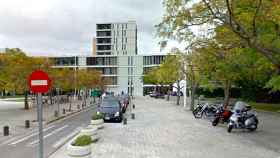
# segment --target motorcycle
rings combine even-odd
[[[251,106],[247,105],[246,103],[242,102],[238,101],[240,102],[236,102],[235,107],[234,105],[233,113],[230,118],[229,121],[228,127],[227,131],[230,133],[231,132],[233,128],[242,129],[247,129],[250,131],[254,131],[257,129],[259,121],[258,120],[257,115],[253,113],[249,113],[250,109],[251,111]]]
[[[196,108],[194,109],[193,113],[194,117],[198,119],[198,118],[202,118],[202,116],[206,116],[208,118],[213,117],[215,114],[217,110],[217,107],[213,105],[211,106],[207,103],[203,104],[198,104]]]
[[[213,127],[214,126],[217,126],[221,121],[221,123],[228,122],[229,122],[230,116],[231,118],[232,113],[231,111],[226,109],[223,105],[222,103],[217,109],[215,117],[212,122]]]

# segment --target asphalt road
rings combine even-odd
[[[96,108],[95,107],[91,107],[81,112],[74,115],[64,120],[61,120],[55,123],[48,125],[44,127],[44,157],[47,157],[54,152],[61,146],[69,139],[78,133],[79,129],[88,125],[90,121],[92,114]],[[0,142],[0,151],[1,157],[10,158],[21,158],[25,157],[32,158],[38,158],[38,130],[36,129],[31,132],[22,134],[22,135],[14,137],[4,141]]]

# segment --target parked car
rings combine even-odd
[[[150,97],[159,98],[164,98],[164,94],[162,93],[156,92],[154,92],[149,95]]]
[[[123,118],[122,107],[120,102],[118,98],[114,98],[113,97],[109,98],[103,99],[101,103],[98,108],[97,113],[99,113],[103,114],[104,118],[103,117],[104,121],[116,121],[121,122]]]
[[[162,93],[157,93],[155,97],[156,98],[160,98],[164,99],[165,95]]]
[[[174,91],[170,94],[173,96],[177,96],[177,92],[175,91]],[[180,96],[183,96],[183,92],[181,90],[180,92]]]

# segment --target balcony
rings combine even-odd
[[[112,46],[107,44],[105,45],[97,45],[97,52],[102,51],[111,51],[112,47]]]
[[[97,41],[96,45],[112,45],[111,42],[111,38],[98,38]]]
[[[97,24],[97,30],[111,30],[112,26],[111,24]]]
[[[111,31],[97,31],[97,38],[111,38],[112,34]]]

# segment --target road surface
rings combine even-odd
[[[59,121],[56,123],[50,124],[44,127],[44,157],[48,157],[52,153],[54,152],[69,139],[73,137],[81,128],[87,126],[90,122],[91,117],[93,113],[96,108],[95,107],[91,107],[79,113],[78,113],[67,119]],[[1,157],[10,158],[21,158],[25,157],[32,158],[38,158],[38,131],[37,129],[19,136],[13,137],[9,139],[0,142],[0,149]]]

